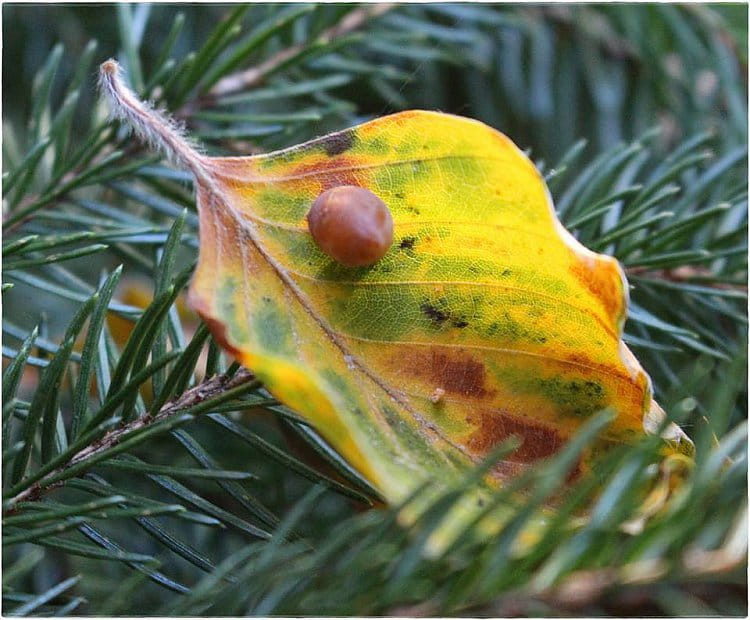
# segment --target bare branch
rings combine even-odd
[[[626,268],[626,275],[640,277],[646,280],[650,278],[665,280],[676,283],[691,282],[697,279],[700,284],[714,288],[728,290],[747,291],[747,286],[740,284],[733,284],[713,281],[717,276],[710,269],[689,265],[685,265],[663,269],[654,269],[647,267],[636,266]]]
[[[221,96],[251,88],[261,83],[269,73],[300,52],[305,48],[305,44],[298,44],[285,49],[258,65],[226,77],[217,82],[205,98],[199,101],[198,105],[208,105],[212,101]],[[364,6],[346,15],[340,22],[324,31],[316,40],[317,43],[327,43],[362,27],[367,21],[383,14],[395,7],[395,3],[378,3]]]

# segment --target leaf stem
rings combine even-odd
[[[156,149],[160,150],[179,166],[190,171],[198,180],[208,187],[213,187],[213,182],[206,171],[209,162],[198,150],[197,146],[188,139],[174,120],[141,100],[123,83],[120,66],[114,59],[109,59],[100,65],[99,80],[99,90],[107,98],[113,116],[127,123],[143,140]]]

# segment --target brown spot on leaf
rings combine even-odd
[[[485,380],[486,371],[483,363],[471,358],[463,358],[453,359],[445,354],[432,353],[432,370],[434,378],[448,392],[458,393],[463,395],[482,397],[486,395]]]
[[[445,322],[449,318],[449,314],[443,311],[428,303],[424,303],[420,305],[420,310],[427,316],[436,323],[441,324]]]
[[[409,249],[413,249],[416,242],[416,237],[404,237],[399,244],[399,248],[408,250]]]
[[[344,132],[333,134],[320,139],[319,143],[328,156],[333,156],[338,155],[350,149],[354,144],[355,139],[354,132],[350,131],[344,131]]]
[[[572,352],[568,355],[568,359],[573,362],[589,365],[592,363],[588,355],[584,353]]]
[[[290,171],[288,178],[293,181],[297,181],[305,185],[311,180],[317,181],[320,185],[322,191],[344,185],[363,186],[364,179],[359,168],[362,162],[358,159],[345,155],[340,155],[323,160],[303,163],[296,166]]]
[[[468,421],[475,426],[475,430],[470,436],[467,442],[467,447],[474,453],[478,455],[484,455],[488,453],[497,445],[512,436],[518,437],[523,443],[508,459],[515,462],[530,463],[539,459],[549,457],[558,451],[564,444],[564,438],[554,429],[498,411],[485,411],[469,415]]]
[[[212,335],[219,345],[237,359],[241,359],[241,351],[230,343],[226,336],[227,328],[222,322],[214,318],[210,315],[210,311],[205,301],[197,296],[191,287],[188,292],[188,302],[205,323]]]
[[[472,397],[482,398],[490,394],[485,384],[486,374],[484,363],[471,357],[464,353],[456,352],[444,353],[437,350],[433,350],[428,353],[418,355],[405,359],[403,355],[399,356],[395,361],[398,366],[413,376],[424,380],[433,386],[437,385],[447,394],[455,394]]]
[[[453,316],[450,311],[439,308],[429,302],[425,302],[420,305],[421,311],[436,324],[441,325],[450,319],[450,323],[453,327],[464,328],[468,326],[469,322],[462,316]]]
[[[566,477],[566,482],[570,483],[574,481],[580,477],[583,472],[583,467],[581,458],[579,457],[574,466],[568,473]]]
[[[468,416],[467,421],[475,425],[475,431],[469,436],[466,446],[477,456],[484,457],[500,443],[514,436],[522,442],[518,449],[494,466],[492,472],[496,478],[505,479],[520,474],[538,460],[549,458],[562,448],[566,440],[557,430],[498,411],[485,411]],[[582,463],[580,457],[566,477],[566,482],[571,482],[582,474]]]

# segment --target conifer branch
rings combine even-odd
[[[158,422],[162,422],[217,398],[238,387],[255,385],[255,376],[247,370],[241,368],[233,376],[225,375],[215,376],[186,391],[177,398],[163,405],[157,414],[152,416],[143,416],[107,433],[98,440],[83,448],[75,454],[63,465],[55,469],[30,486],[5,501],[3,512],[4,516],[13,513],[18,502],[38,501],[47,491],[63,484],[65,480],[58,480],[60,473],[73,466],[91,460],[98,455],[116,446],[133,433]]]

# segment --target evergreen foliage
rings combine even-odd
[[[377,615],[746,614],[747,496],[747,7],[738,5],[288,5],[3,5],[3,521],[3,613],[15,615]],[[512,482],[494,501],[515,506],[513,521],[491,540],[475,536],[475,523],[438,557],[424,553],[425,541],[463,488],[448,491],[409,529],[396,523],[397,507],[380,507],[378,493],[293,412],[274,400],[256,380],[222,354],[206,328],[185,310],[182,295],[196,258],[197,221],[190,177],[153,154],[108,117],[95,92],[95,68],[110,55],[119,58],[135,91],[168,110],[213,154],[243,154],[285,147],[401,108],[439,109],[485,120],[528,149],[545,175],[562,221],[587,247],[616,256],[628,271],[632,299],[625,337],[653,379],[657,401],[696,441],[697,459],[666,509],[638,528],[645,492],[653,485],[658,444],[652,438],[606,455],[599,470],[560,491],[576,456],[607,420],[606,411],[594,418],[558,456]],[[559,505],[537,541],[525,541],[519,534],[552,495]]]

